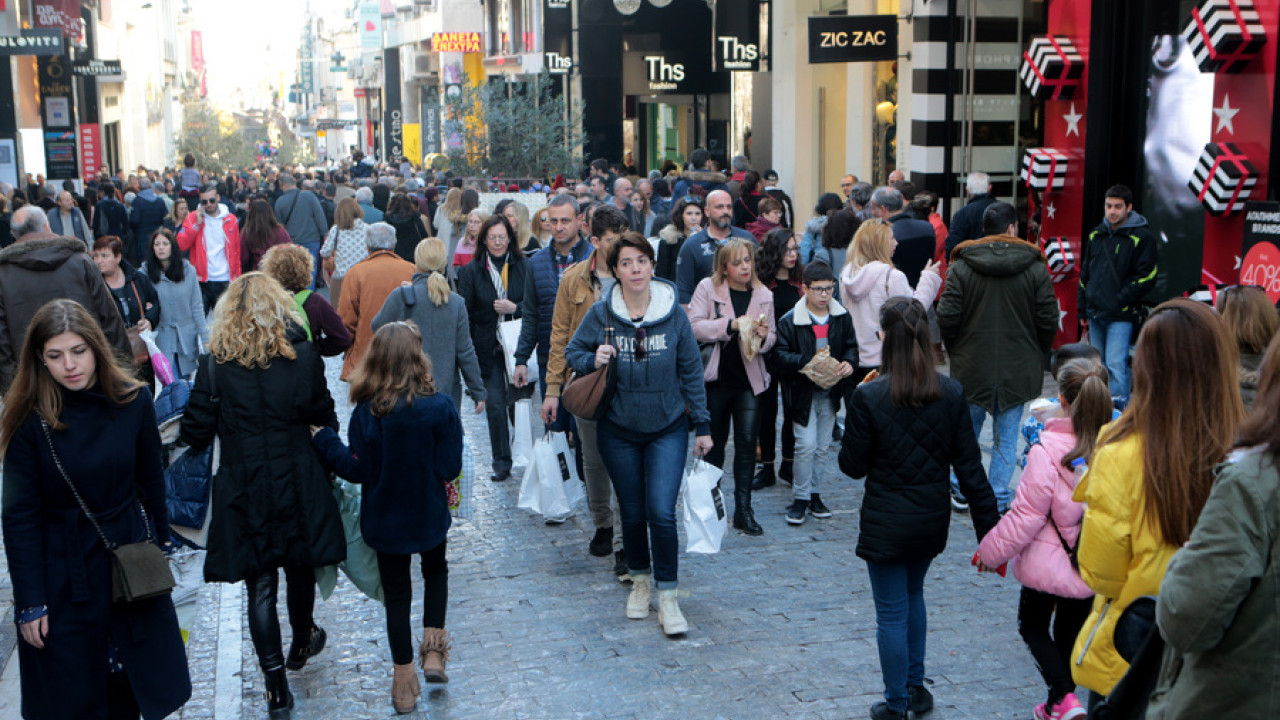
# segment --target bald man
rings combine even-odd
[[[739,237],[755,243],[755,238],[746,230],[732,226],[732,197],[726,190],[715,190],[708,194],[705,211],[707,221],[704,229],[686,239],[681,248],[678,256],[676,277],[679,301],[682,306],[687,306],[698,283],[712,274],[715,251],[731,237]]]

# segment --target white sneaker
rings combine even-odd
[[[689,626],[678,605],[675,589],[658,591],[659,599],[659,620],[663,628],[664,633],[669,636],[686,634]]]
[[[626,612],[628,619],[646,619],[650,612],[651,590],[651,575],[636,575],[632,578],[632,589],[627,601]]]

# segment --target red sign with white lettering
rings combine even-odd
[[[59,29],[65,38],[78,42],[83,37],[84,23],[80,16],[80,3],[76,0],[35,0],[32,4],[32,26],[41,29]]]
[[[81,166],[85,177],[91,177],[97,174],[102,166],[102,153],[100,124],[79,124],[79,133]]]

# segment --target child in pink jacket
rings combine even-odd
[[[1007,514],[980,544],[977,561],[980,570],[988,570],[1009,563],[1016,578],[1023,584],[1018,613],[1019,632],[1026,643],[1048,687],[1048,700],[1033,709],[1036,720],[1074,720],[1087,714],[1075,694],[1069,661],[1072,646],[1090,611],[1093,593],[1072,564],[1085,508],[1071,498],[1077,481],[1071,463],[1079,458],[1088,463],[1099,429],[1113,418],[1106,369],[1093,359],[1074,359],[1058,369],[1059,400],[1065,417],[1048,418],[1036,444],[1031,447],[1014,499]]]

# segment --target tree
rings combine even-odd
[[[219,112],[204,100],[185,103],[183,121],[175,145],[180,156],[190,153],[196,158],[196,167],[202,170],[220,174],[228,170],[238,170],[252,165],[254,160],[252,144],[240,131],[233,120]]]
[[[461,134],[464,147],[449,150],[450,169],[464,175],[517,177],[522,178],[545,177],[558,173],[575,174],[582,161],[581,152],[586,140],[582,128],[583,105],[580,101],[567,108],[564,97],[555,93],[559,81],[545,72],[533,80],[519,83],[490,83],[476,87],[463,82],[461,94],[451,98],[446,104],[446,134]]]

